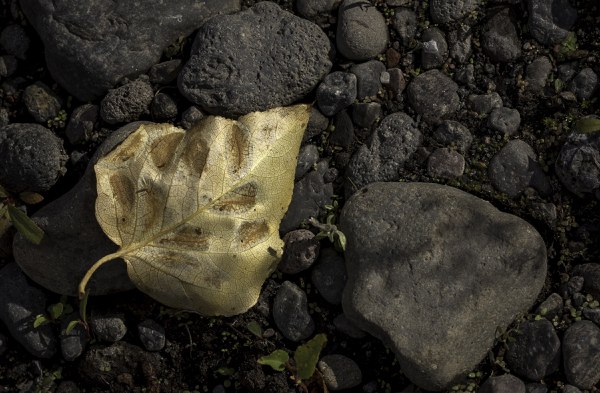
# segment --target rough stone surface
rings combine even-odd
[[[16,193],[26,191],[42,193],[48,191],[66,171],[65,164],[68,158],[63,147],[62,140],[55,135],[49,130],[41,125],[28,123],[13,123],[0,128],[0,184],[9,191]]]
[[[399,179],[399,170],[404,163],[416,150],[422,141],[422,136],[412,118],[402,112],[396,112],[386,117],[372,135],[367,144],[362,145],[352,157],[347,169],[346,174],[349,180],[345,192],[350,195],[367,184],[378,181],[395,181]]]
[[[1,357],[6,350],[7,348],[7,339],[4,335],[0,333],[0,355]]]
[[[295,176],[296,181],[300,179],[316,164],[319,159],[319,154],[318,147],[312,144],[308,144],[301,147],[298,157],[298,162],[296,167]]]
[[[149,69],[148,74],[150,82],[158,84],[166,85],[176,80],[179,73],[183,65],[181,59],[175,59],[163,62],[154,65]]]
[[[564,303],[563,298],[557,293],[552,293],[541,303],[535,311],[535,313],[542,316],[551,321],[552,321],[554,317],[559,316],[562,314],[563,307]]]
[[[178,113],[177,105],[174,99],[169,95],[165,93],[159,93],[154,96],[151,105],[151,112],[154,120],[159,121],[163,121],[172,119],[176,117]]]
[[[509,9],[507,8],[500,11],[491,18],[484,26],[482,32],[482,47],[484,51],[490,58],[493,62],[504,63],[510,62],[515,60],[521,56],[521,43],[514,24],[509,15]]]
[[[52,0],[21,0],[20,6],[44,43],[47,66],[53,78],[71,94],[82,101],[91,101],[103,95],[124,77],[134,77],[143,73],[159,60],[165,47],[172,43],[181,35],[187,36],[200,26],[204,20],[218,13],[234,12],[240,10],[240,0],[210,0],[200,3],[194,0],[175,0],[171,1],[147,0],[132,3],[107,0],[94,0],[83,3],[77,0],[68,0],[57,3]]]
[[[515,134],[518,130],[520,125],[521,119],[519,110],[505,107],[500,107],[492,109],[487,121],[487,126],[493,131],[509,135]]]
[[[395,10],[393,22],[393,27],[397,32],[401,39],[404,45],[408,45],[410,41],[414,39],[417,29],[418,25],[417,15],[413,10],[409,8],[402,7]]]
[[[191,106],[183,112],[181,118],[181,126],[187,130],[191,128],[203,119],[204,115],[200,109],[196,106]]]
[[[564,372],[569,383],[581,389],[591,389],[594,385],[600,381],[600,328],[590,321],[578,321],[571,325],[564,334],[562,343]]]
[[[432,136],[437,142],[444,145],[444,146],[456,148],[457,151],[464,154],[469,148],[473,140],[473,136],[467,127],[457,121],[447,120],[441,123],[435,130]]]
[[[478,393],[526,393],[526,387],[523,381],[518,378],[514,376],[509,374],[505,374],[505,375],[489,377],[481,386],[478,391]]]
[[[536,155],[532,148],[525,142],[521,140],[511,140],[493,157],[488,168],[488,172],[492,185],[498,190],[507,194],[511,197],[515,197],[525,190],[529,186],[533,187],[543,194],[548,194],[551,190],[550,184],[540,165],[538,164]]]
[[[596,299],[600,299],[600,263],[586,263],[579,265],[575,266],[573,270],[573,276],[580,276],[584,278],[583,291],[592,295]]]
[[[600,188],[600,134],[596,133],[588,134],[572,133],[568,137],[560,152],[555,165],[555,169],[559,179],[566,188],[575,194],[581,197],[589,193],[596,193]]]
[[[316,101],[319,108],[322,113],[327,116],[332,116],[351,104],[357,98],[357,79],[356,74],[338,71],[336,71],[327,75],[317,89],[316,96]]]
[[[296,0],[296,8],[299,14],[306,18],[311,19],[316,17],[322,14],[327,14],[333,11],[336,4],[340,0]]]
[[[347,237],[346,262],[349,277],[343,297],[344,314],[362,329],[381,339],[394,350],[403,371],[413,383],[427,390],[442,390],[481,361],[493,344],[497,327],[506,328],[518,313],[528,309],[535,300],[546,279],[546,247],[542,238],[533,227],[520,218],[499,211],[489,203],[452,187],[428,183],[377,183],[369,185],[346,202],[341,214],[340,227]],[[461,356],[455,356],[456,348],[461,348]]]
[[[21,59],[25,59],[30,45],[30,39],[22,25],[16,24],[12,24],[5,27],[0,34],[0,47],[7,53]]]
[[[99,340],[112,343],[121,340],[127,332],[127,328],[125,324],[125,315],[121,313],[114,313],[111,312],[107,313],[93,313],[90,319],[90,325],[95,337]]]
[[[65,133],[68,139],[71,144],[76,144],[84,142],[90,138],[99,119],[99,108],[97,105],[85,104],[74,109],[72,113],[66,128]]]
[[[408,97],[410,104],[415,111],[423,116],[424,120],[435,123],[446,116],[453,114],[460,107],[460,100],[457,93],[458,87],[454,81],[438,70],[434,69],[423,73],[414,78],[407,88]]]
[[[149,109],[153,99],[154,93],[150,84],[142,80],[137,80],[126,84],[118,88],[110,90],[101,102],[100,107],[100,115],[103,120],[110,124],[137,121],[141,115],[149,113]]]
[[[315,327],[314,321],[308,312],[306,293],[296,285],[286,280],[278,290],[275,296],[273,306],[273,316],[276,326],[286,338],[292,341],[301,341],[311,336],[314,331]]]
[[[337,49],[342,55],[350,60],[357,60],[355,61],[367,60],[376,56],[381,53],[386,49],[388,41],[388,34],[386,22],[384,17],[371,3],[366,3],[362,0],[344,0],[338,10],[338,21],[336,39]]]
[[[285,243],[284,252],[278,268],[281,272],[288,274],[297,274],[309,268],[317,259],[319,255],[320,242],[311,231],[304,229],[299,229],[290,232],[285,235],[283,239]]]
[[[330,390],[335,391],[354,388],[360,384],[362,380],[362,373],[355,361],[343,355],[337,354],[332,354],[321,357],[317,365],[318,369],[322,373],[324,382]]]
[[[462,176],[465,168],[465,159],[460,153],[448,148],[438,148],[429,156],[427,164],[427,169],[429,176],[450,179]]]
[[[267,1],[258,3],[246,10],[233,15],[222,15],[211,19],[200,28],[194,42],[190,57],[179,76],[178,83],[179,89],[186,98],[212,113],[234,116],[279,106],[286,106],[302,98],[315,87],[332,66],[329,58],[330,44],[326,35],[317,25],[283,10],[276,4]]]
[[[356,97],[359,101],[367,97],[371,97],[376,96],[382,86],[380,79],[381,74],[387,69],[381,61],[376,60],[372,60],[367,62],[354,65],[350,68],[350,72],[356,76],[357,93]]]
[[[461,25],[455,30],[448,32],[447,38],[449,49],[449,53],[450,57],[460,64],[466,63],[472,54],[472,32],[468,25]]]
[[[352,121],[357,127],[364,128],[370,128],[375,122],[381,118],[382,108],[380,103],[376,102],[371,102],[367,103],[354,103],[352,106]]]
[[[569,90],[573,92],[579,100],[588,100],[592,98],[597,89],[598,85],[598,77],[596,73],[590,68],[584,68],[573,78],[569,85]]]
[[[37,357],[44,358],[51,358],[57,352],[57,339],[50,325],[43,325],[37,328],[32,327],[37,315],[45,313],[46,299],[42,291],[30,285],[27,281],[25,276],[15,263],[9,263],[0,269],[0,314],[0,318],[14,339],[20,343],[28,352]]]
[[[560,341],[552,323],[546,319],[542,319],[535,321],[526,321],[519,325],[518,332],[513,336],[514,340],[509,341],[508,348],[505,358],[512,372],[519,376],[534,381],[538,381],[558,370],[560,365]]]
[[[318,217],[324,205],[331,203],[331,199],[333,195],[333,185],[330,183],[326,183],[323,176],[325,174],[318,171],[311,171],[300,180],[295,183],[291,202],[285,215],[280,225],[280,233],[284,234],[292,230],[297,228],[311,217]]]
[[[49,120],[54,119],[58,114],[61,108],[61,103],[59,99],[48,86],[41,82],[36,82],[25,89],[23,95],[23,101],[29,113],[34,119],[36,122],[45,123]]]
[[[153,352],[162,350],[164,347],[166,342],[165,331],[164,327],[160,325],[156,322],[150,319],[146,319],[138,325],[138,332],[140,340],[144,346],[145,350]]]
[[[430,13],[431,17],[434,22],[443,24],[459,20],[463,18],[476,9],[477,5],[477,2],[473,0],[432,0],[430,6]]]
[[[436,27],[431,27],[424,31],[421,37],[422,44],[421,57],[422,68],[428,70],[442,66],[448,58],[448,46],[443,31]]]
[[[99,158],[105,155],[130,134],[138,128],[141,123],[133,123],[112,133],[97,150],[85,173],[75,187],[61,197],[37,211],[32,217],[44,231],[46,235],[40,245],[35,245],[29,242],[20,235],[15,236],[13,251],[15,260],[30,278],[50,290],[59,293],[73,296],[77,296],[77,287],[81,279],[94,262],[104,256],[116,251],[117,247],[104,233],[97,222],[95,215],[96,181],[93,166]],[[91,294],[106,294],[131,289],[133,285],[128,278],[124,262],[119,259],[102,266],[93,276],[88,286]]]
[[[547,393],[548,389],[546,385],[539,383],[528,383],[530,384],[526,384],[526,393]],[[563,388],[563,393],[567,393],[567,390]],[[575,392],[570,392],[573,393]]]
[[[321,251],[317,264],[312,268],[311,275],[311,281],[320,294],[328,303],[336,305],[341,303],[342,299],[342,293],[346,283],[347,275],[344,260],[333,248],[328,248]]]
[[[473,94],[469,95],[467,101],[467,106],[478,114],[483,115],[490,113],[493,109],[497,108],[502,107],[503,103],[501,98],[498,93],[494,92],[495,93],[477,95]]]
[[[532,61],[526,68],[526,73],[525,77],[526,87],[527,90],[533,93],[538,93],[542,92],[546,84],[548,78],[553,68],[552,64],[548,57],[544,56],[540,56]]]
[[[569,0],[528,0],[528,5],[529,17],[528,22],[530,34],[538,41],[544,45],[550,46],[561,43],[567,36],[569,31],[575,23],[577,19],[577,10],[569,4]]]

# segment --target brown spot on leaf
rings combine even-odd
[[[213,206],[213,209],[222,212],[234,212],[238,213],[247,211],[256,204],[257,188],[256,184],[252,182],[243,185],[225,194],[216,201]]]
[[[137,131],[128,138],[115,150],[114,161],[121,163],[123,163],[135,156],[136,152],[143,147],[142,143],[142,134],[137,132]]]
[[[231,172],[236,174],[242,171],[245,165],[249,155],[249,145],[247,128],[240,124],[233,124],[230,132],[228,141],[230,153],[230,159],[228,162]]]
[[[153,142],[150,148],[150,157],[152,161],[157,168],[161,168],[171,161],[175,151],[184,135],[185,134],[177,132],[179,133],[171,133],[164,136],[154,141]]]
[[[191,249],[199,251],[204,251],[208,250],[209,244],[209,235],[203,232],[201,228],[185,225],[173,233],[168,234],[159,240],[159,244],[164,246],[180,248],[181,249]]]
[[[184,142],[186,146],[181,156],[181,159],[184,165],[189,171],[190,175],[200,178],[204,170],[209,152],[209,148],[203,138],[200,132],[193,130],[189,131]]]
[[[237,238],[239,239],[240,245],[243,249],[248,249],[254,247],[258,243],[264,240],[268,237],[269,233],[269,229],[268,225],[264,219],[254,221],[250,222],[245,222],[241,225],[239,229]]]
[[[135,192],[135,187],[130,178],[118,172],[116,172],[110,176],[109,182],[117,205],[121,210],[122,215],[128,217],[134,214]],[[127,217],[121,217],[120,221],[125,222]]]

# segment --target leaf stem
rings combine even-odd
[[[86,291],[86,287],[94,272],[104,264],[121,256],[123,252],[120,249],[119,251],[105,256],[100,259],[96,262],[94,264],[86,273],[81,281],[79,285],[78,291],[79,299],[81,300],[85,297]]]

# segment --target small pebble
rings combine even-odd
[[[181,126],[187,130],[191,128],[196,124],[201,121],[204,117],[203,112],[195,105],[191,106],[182,113],[181,120]]]
[[[151,106],[151,111],[153,116],[155,120],[162,121],[168,120],[176,117],[178,113],[177,105],[175,101],[168,94],[164,93],[159,93],[154,96]]]
[[[99,340],[107,342],[116,342],[120,340],[125,336],[127,329],[124,319],[126,317],[121,313],[117,313],[95,314],[93,313],[90,320],[90,324],[95,337]]]
[[[317,105],[322,113],[327,116],[332,116],[351,104],[357,98],[357,79],[355,74],[346,72],[336,71],[327,75],[317,89],[316,96]]]
[[[303,177],[317,162],[319,158],[319,154],[318,147],[312,144],[307,144],[309,145],[302,146],[298,155],[295,177],[296,181]]]
[[[428,158],[427,165],[427,169],[429,176],[434,177],[449,179],[460,177],[464,173],[465,165],[465,159],[460,153],[448,148],[437,148]]]
[[[551,321],[557,316],[561,316],[564,303],[563,298],[557,293],[552,293],[539,305],[535,312],[538,315],[540,315],[547,319]]]
[[[354,128],[354,124],[350,116],[346,110],[343,110],[335,116],[334,123],[335,128],[333,130],[330,134],[329,139],[329,143],[334,146],[338,146],[346,150],[350,148],[354,140],[355,136]]]
[[[439,143],[447,147],[454,147],[460,153],[466,153],[470,146],[473,140],[473,136],[467,127],[457,121],[447,120],[441,123],[435,130],[432,136]]]
[[[521,119],[519,110],[505,107],[497,107],[492,110],[487,121],[487,126],[493,131],[509,135],[515,134],[518,130],[520,125]]]
[[[362,373],[355,361],[343,355],[337,354],[331,354],[325,356],[320,359],[317,366],[319,370],[323,375],[323,379],[328,388],[333,391],[348,389],[358,386],[362,380]]]
[[[312,268],[311,275],[311,281],[320,294],[328,303],[336,305],[341,303],[343,290],[346,284],[347,276],[344,259],[334,249],[326,248],[321,251],[317,264]]]
[[[5,50],[9,54],[21,59],[25,59],[30,46],[30,40],[24,28],[20,25],[16,24],[12,24],[4,28],[0,34],[0,47]]]
[[[85,104],[74,109],[68,122],[65,133],[71,144],[77,144],[85,142],[91,137],[99,118],[99,108],[97,105]]]
[[[175,81],[182,67],[182,59],[175,59],[153,65],[148,72],[150,82],[158,84],[165,85]]]
[[[367,103],[354,103],[352,106],[352,120],[355,125],[361,128],[369,128],[376,123],[377,120],[381,119],[382,115],[382,108],[380,103],[374,102]]]
[[[370,60],[370,61],[352,66],[349,71],[356,76],[357,82],[357,99],[361,100],[367,97],[372,97],[376,96],[381,88],[381,84],[380,80],[382,72],[386,71],[386,66],[381,61],[375,60]]]
[[[146,319],[138,325],[138,332],[140,340],[144,346],[146,350],[151,351],[159,351],[163,349],[166,342],[165,331],[164,327],[152,320]]]
[[[55,118],[58,114],[61,108],[61,101],[48,86],[41,82],[35,82],[35,83],[26,87],[23,96],[23,101],[29,113],[35,120],[37,122],[45,124],[46,122]]]
[[[344,0],[342,4],[339,6],[336,39],[337,49],[342,55],[350,60],[366,60],[374,57],[381,53],[386,49],[388,42],[388,32],[386,22],[384,17],[375,6],[362,0]]]
[[[509,374],[505,374],[500,376],[494,376],[490,377],[482,384],[477,392],[480,393],[526,393],[526,388],[524,382],[515,376]]]
[[[309,268],[317,259],[319,255],[320,242],[311,231],[303,229],[299,229],[287,233],[284,237],[285,246],[283,255],[278,269],[285,274],[297,274]]]
[[[100,107],[100,114],[102,119],[109,124],[114,124],[137,121],[144,114],[149,113],[150,106],[154,97],[154,93],[150,84],[140,79],[138,79],[115,89],[109,91],[101,102]]]

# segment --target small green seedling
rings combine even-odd
[[[24,211],[15,206],[16,198],[12,196],[0,185],[0,219],[7,219],[26,239],[35,244],[40,244],[43,238],[44,234],[43,230],[34,222],[30,219]],[[30,204],[38,203],[44,198],[37,193],[25,192],[19,195],[19,198],[22,202]]]
[[[325,224],[321,223],[313,217],[309,218],[309,223],[318,229],[319,229],[319,233],[316,236],[317,239],[321,239],[328,238],[329,240],[334,246],[338,251],[345,251],[346,247],[346,238],[343,232],[336,227],[335,222],[335,215],[331,214],[327,216]]]
[[[575,130],[579,133],[594,133],[600,131],[600,118],[589,116],[578,120],[575,124]]]
[[[73,312],[73,309],[71,305],[67,303],[67,296],[63,295],[58,303],[50,304],[47,308],[47,313],[37,315],[34,321],[33,326],[35,329],[46,324],[59,321],[61,318]]]
[[[273,370],[280,372],[286,370],[291,373],[291,378],[296,384],[300,388],[305,392],[308,392],[307,384],[316,377],[320,377],[320,384],[325,392],[327,392],[320,373],[315,369],[322,350],[326,344],[327,339],[325,334],[318,334],[304,344],[299,346],[295,351],[292,360],[289,355],[285,350],[277,349],[270,354],[262,357],[258,359],[258,364],[270,366]]]

